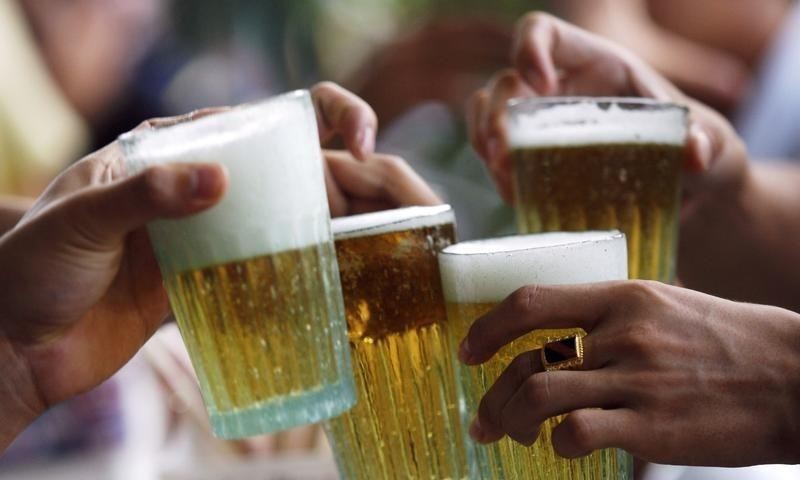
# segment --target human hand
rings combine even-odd
[[[368,155],[363,161],[356,160],[351,154],[339,151],[325,151],[327,170],[327,179],[328,197],[332,216],[343,216],[415,205],[436,205],[442,202],[421,177],[402,159],[393,155],[377,154]]]
[[[162,322],[169,310],[161,278],[144,226],[155,218],[174,218],[194,214],[215,204],[225,192],[228,178],[222,166],[190,164],[153,166],[127,179],[120,147],[115,142],[71,166],[55,180],[16,226],[0,239],[0,306],[0,360],[4,374],[0,378],[0,425],[0,450],[23,428],[47,407],[96,386],[127,362]],[[335,86],[321,84],[312,93],[320,120],[320,135],[323,139],[339,134],[355,156],[367,159],[374,145],[375,117],[366,104]],[[183,116],[147,121],[139,128],[158,128],[215,113],[220,109],[208,109]],[[385,187],[384,177],[377,177],[382,184],[372,186],[379,190]]]
[[[754,52],[762,52],[767,26],[763,20],[771,16],[760,3],[737,2],[734,8],[727,2],[705,2],[701,4],[687,1],[651,2],[644,0],[597,0],[590,2],[579,0],[562,0],[553,5],[554,13],[572,23],[627,47],[684,91],[706,104],[724,112],[731,112],[743,98],[752,77],[748,56],[740,47],[745,45]],[[720,20],[695,24],[689,18],[715,18]]]
[[[332,216],[341,216],[387,209],[410,205],[434,205],[442,202],[419,175],[415,173],[405,161],[396,156],[374,153],[377,118],[371,107],[355,95],[330,82],[324,82],[311,89],[317,111],[321,139],[325,144],[338,135],[349,151],[324,150],[327,193]]]
[[[514,68],[498,72],[485,88],[476,92],[470,99],[467,118],[471,142],[476,150],[484,159],[496,183],[500,193],[507,202],[512,202],[511,167],[504,125],[508,100],[515,97],[538,96],[638,96],[684,104],[690,108],[687,147],[685,193],[693,200],[721,197],[720,191],[737,193],[746,177],[746,154],[742,143],[726,120],[717,113],[685,96],[664,78],[634,55],[621,47],[546,14],[532,13],[522,18],[518,25],[512,55]],[[687,207],[687,216],[694,210]]]
[[[456,115],[463,116],[464,100],[471,92],[480,87],[489,75],[507,63],[508,51],[511,45],[511,33],[504,23],[492,19],[467,15],[448,15],[429,18],[376,51],[363,65],[349,83],[354,86],[356,92],[377,110],[382,122],[389,123],[417,104],[433,101],[444,103]]]
[[[540,424],[547,418],[568,414],[552,435],[554,449],[565,458],[580,457],[600,448],[619,447],[642,459],[668,464],[738,466],[769,463],[796,463],[800,458],[796,447],[800,438],[800,315],[774,307],[736,303],[655,282],[631,281],[567,286],[534,286],[521,288],[473,324],[458,353],[462,361],[473,366],[487,361],[505,344],[535,329],[580,327],[586,330],[584,363],[581,371],[544,371],[537,351],[526,352],[514,359],[485,395],[469,433],[479,442],[493,442],[506,435],[528,446],[536,440]]]
[[[48,407],[97,385],[126,363],[162,322],[168,311],[167,299],[162,287],[160,274],[143,226],[155,218],[176,218],[199,212],[215,204],[225,192],[227,181],[225,170],[217,165],[181,165],[157,166],[123,180],[121,152],[115,143],[78,162],[59,176],[43,196],[14,229],[0,239],[0,282],[4,287],[0,293],[0,353],[4,366],[0,387],[5,427],[20,429]],[[13,430],[0,432],[0,449],[7,445]]]

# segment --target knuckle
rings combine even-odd
[[[590,452],[596,449],[596,436],[594,427],[591,421],[589,413],[585,411],[576,411],[569,414],[559,427],[564,430],[564,434],[567,440],[575,450],[582,452]]]
[[[374,124],[374,114],[370,107],[358,103],[347,101],[345,105],[343,105],[337,120],[333,123],[339,123],[340,128],[349,129],[355,129],[362,125],[362,120],[371,125]]]
[[[316,94],[325,95],[330,94],[338,92],[340,87],[334,83],[330,81],[323,81],[318,83],[312,87],[311,91],[313,95],[318,95]]]
[[[156,207],[163,205],[168,201],[169,195],[170,173],[166,167],[160,165],[156,165],[147,168],[142,174],[141,181],[136,183],[135,188],[137,197],[151,206]]]
[[[532,376],[526,379],[521,388],[521,392],[527,403],[534,409],[538,409],[550,402],[552,396],[549,373],[545,372],[540,374]]]
[[[408,165],[406,161],[402,157],[394,155],[383,154],[379,157],[383,165],[387,169],[396,171],[405,169]]]
[[[134,131],[138,131],[151,129],[153,124],[154,119],[149,119],[141,122],[132,130]]]
[[[529,377],[535,373],[532,367],[530,356],[535,353],[528,352],[517,356],[509,367],[511,373],[519,384],[523,384]]]
[[[542,303],[542,288],[537,285],[527,285],[529,286],[524,286],[514,291],[509,298],[509,301],[513,311],[519,314],[528,314],[535,313],[536,307]]]
[[[618,348],[627,354],[637,357],[647,356],[651,348],[650,341],[653,337],[654,331],[654,327],[647,322],[641,321],[637,321],[630,324],[624,333],[620,334],[618,338]]]
[[[622,303],[630,308],[638,309],[642,307],[652,308],[653,303],[660,300],[661,296],[660,290],[664,286],[660,283],[655,281],[639,280],[620,282],[621,294]]]
[[[405,160],[399,156],[389,155],[381,155],[380,160],[384,176],[384,180],[387,181],[394,178],[399,178],[407,176],[408,169],[410,168]]]
[[[530,12],[524,15],[520,20],[519,25],[523,28],[534,28],[538,26],[544,25],[548,25],[554,22],[555,17],[550,14],[539,11],[534,12]]]

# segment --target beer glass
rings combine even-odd
[[[570,284],[627,279],[627,261],[625,236],[617,231],[592,231],[577,233],[548,233],[459,243],[443,250],[439,257],[444,296],[446,300],[450,340],[453,351],[476,319],[486,313],[519,287],[532,284]],[[552,448],[551,433],[561,418],[552,418],[543,423],[539,439],[530,448],[514,442],[507,437],[493,444],[480,445],[467,439],[469,453],[477,460],[478,470],[473,478],[486,480],[527,479],[570,480],[627,480],[632,478],[632,460],[627,453],[611,449],[594,452],[586,458],[567,460],[557,455]],[[486,363],[476,367],[457,366],[459,377],[466,404],[464,430],[477,412],[482,397],[512,360],[521,353],[542,347],[552,337],[585,332],[574,330],[538,330],[511,342]]]
[[[453,357],[447,343],[447,321],[436,254],[454,241],[454,213],[447,205],[434,207],[412,207],[333,220],[336,249],[340,268],[358,397],[358,404],[347,413],[326,423],[326,432],[337,458],[341,476],[348,480],[469,479],[461,426]]]
[[[674,279],[678,226],[680,179],[686,133],[686,108],[673,104],[638,98],[521,98],[510,102],[507,123],[507,135],[512,157],[519,233],[619,229],[625,233],[628,243],[629,277],[670,282]]]
[[[340,285],[324,184],[322,160],[313,105],[308,91],[298,91],[173,126],[129,133],[119,138],[131,175],[150,165],[189,162],[217,162],[227,167],[230,187],[218,206],[184,219],[154,221],[147,226],[173,311],[190,354],[215,435],[224,438],[235,438],[273,431],[330,418],[353,406],[355,398]]]

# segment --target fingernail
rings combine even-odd
[[[469,345],[468,338],[464,338],[459,347],[458,353],[458,357],[461,362],[467,364],[472,360],[472,353]]]
[[[370,125],[362,130],[361,137],[359,143],[359,149],[363,155],[368,155],[374,152],[375,146],[375,134],[374,130]]]
[[[199,200],[211,200],[217,198],[222,190],[224,174],[222,176],[220,166],[210,165],[202,165],[193,167],[191,175],[191,194],[194,199]]]
[[[712,151],[711,141],[709,136],[703,128],[696,124],[691,126],[691,134],[695,139],[697,159],[699,163],[700,171],[705,171],[709,169],[711,161]]]
[[[476,417],[471,424],[469,428],[469,434],[472,439],[481,443],[485,437],[485,435],[479,420],[480,419]]]

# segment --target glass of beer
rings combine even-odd
[[[535,284],[544,285],[585,283],[627,279],[627,261],[625,236],[617,231],[592,231],[579,233],[559,232],[458,243],[443,250],[439,257],[443,288],[447,306],[448,332],[453,352],[466,335],[472,323],[521,286]],[[486,480],[523,479],[572,480],[628,480],[632,478],[632,459],[627,453],[613,449],[598,451],[584,458],[569,461],[557,455],[552,448],[551,432],[561,419],[557,417],[544,422],[537,442],[529,448],[506,438],[492,444],[482,445],[467,440],[470,455],[477,459],[478,471],[472,478]],[[456,366],[466,405],[463,423],[465,429],[477,412],[481,399],[501,373],[518,354],[543,347],[549,337],[586,332],[575,330],[538,330],[511,342],[486,363],[475,367]]]
[[[358,404],[347,413],[326,423],[326,432],[336,455],[341,477],[349,480],[468,479],[468,465],[460,420],[459,401],[453,363],[454,359],[447,340],[447,322],[437,259],[437,252],[455,241],[454,214],[448,205],[433,207],[411,207],[332,220],[340,271],[358,395]]]
[[[628,243],[629,277],[670,282],[674,280],[678,229],[680,177],[685,147],[687,109],[679,105],[640,98],[520,98],[510,102],[507,123],[507,135],[512,157],[519,233],[618,229],[625,233]]]
[[[173,311],[190,354],[215,435],[226,439],[259,434],[326,419],[344,412],[354,404],[355,397],[342,298],[323,177],[323,166],[313,105],[308,91],[298,91],[164,128],[132,132],[119,138],[130,175],[150,165],[189,162],[221,163],[229,173],[229,189],[218,206],[184,219],[155,221],[147,226]]]

